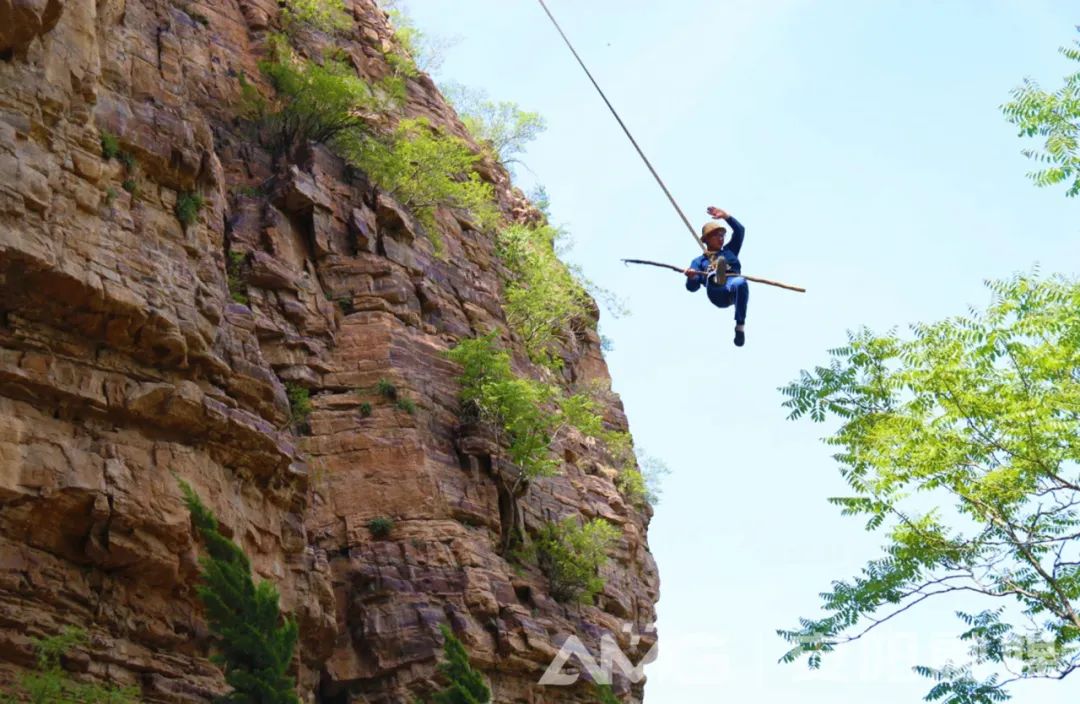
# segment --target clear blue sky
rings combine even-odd
[[[1080,9],[1074,2],[1038,0],[675,0],[659,2],[549,0],[549,4],[695,224],[704,223],[707,204],[726,208],[747,226],[743,271],[806,285],[807,295],[754,286],[745,349],[733,348],[731,315],[684,291],[679,274],[621,265],[620,256],[687,264],[697,248],[533,0],[411,0],[408,7],[420,28],[435,35],[461,35],[439,74],[544,114],[549,126],[524,159],[551,196],[554,219],[566,225],[577,243],[570,256],[595,280],[622,295],[633,315],[601,323],[616,348],[607,358],[638,444],[671,467],[649,536],[662,578],[659,612],[660,659],[647,669],[649,704],[874,701],[878,704],[919,702],[929,683],[910,672],[912,664],[938,664],[961,627],[951,615],[960,602],[924,610],[827,659],[820,674],[776,662],[786,646],[773,632],[817,613],[818,594],[877,554],[878,541],[825,501],[845,491],[827,447],[819,441],[826,427],[787,421],[777,389],[844,340],[845,330],[865,324],[880,330],[954,314],[989,300],[981,281],[1041,264],[1043,270],[1074,272],[1080,259],[1080,200],[1066,200],[1062,189],[1036,189],[1024,176],[1031,166],[997,108],[1025,75],[1054,88],[1072,67],[1055,50],[1077,37]],[[1017,686],[1015,702],[1075,702],[1080,694],[1080,674],[1067,681]]]

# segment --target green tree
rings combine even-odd
[[[260,69],[268,77],[276,92],[272,98],[266,99],[245,79],[241,79],[242,96],[240,115],[255,125],[260,141],[279,155],[287,154],[293,147],[312,141],[330,144],[347,132],[365,131],[367,127],[364,115],[388,108],[384,97],[358,76],[352,68],[342,61],[327,59],[322,64],[302,59],[293,53],[281,35],[271,40],[272,59],[260,62]]]
[[[397,46],[384,55],[396,74],[407,77],[415,77],[420,70],[433,75],[440,69],[445,59],[445,54],[448,49],[459,41],[456,37],[433,36],[419,29],[403,3],[395,0],[384,0],[380,3],[387,12]]]
[[[449,683],[448,687],[434,695],[433,704],[488,704],[491,700],[491,693],[480,672],[471,667],[467,651],[461,641],[457,639],[446,625],[441,625],[440,629],[444,637],[444,653],[445,661],[438,665],[439,672]]]
[[[1013,100],[1001,106],[1006,118],[1018,127],[1020,136],[1044,138],[1043,149],[1027,149],[1022,152],[1030,158],[1047,166],[1028,175],[1040,186],[1071,182],[1066,193],[1070,197],[1080,194],[1080,97],[1080,70],[1067,76],[1064,85],[1053,93],[1042,90],[1035,81],[1028,79],[1012,92]],[[1080,41],[1076,41],[1073,47],[1061,47],[1060,52],[1070,60],[1080,62]]]
[[[494,332],[485,336],[462,341],[447,353],[448,358],[462,366],[460,397],[465,418],[488,423],[506,449],[507,459],[520,469],[519,485],[539,477],[552,475],[557,472],[560,462],[551,451],[551,445],[570,427],[599,440],[629,439],[627,434],[610,433],[604,429],[596,402],[584,394],[567,394],[556,386],[516,374],[511,367],[509,354],[497,346]]]
[[[522,111],[516,103],[508,101],[491,101],[484,91],[470,88],[458,83],[440,84],[441,91],[457,111],[464,125],[477,141],[487,146],[501,163],[508,166],[519,162],[518,157],[524,152],[525,146],[546,129],[545,121],[537,112]]]
[[[195,526],[208,552],[200,561],[203,582],[196,589],[205,608],[210,629],[217,637],[220,654],[214,660],[224,667],[225,677],[233,691],[216,700],[221,704],[299,704],[294,678],[288,673],[298,634],[296,622],[287,618],[282,622],[278,604],[278,592],[270,582],[254,583],[249,559],[241,548],[221,534],[216,519],[189,485],[181,481],[180,485]]]
[[[442,205],[469,212],[481,229],[492,229],[500,218],[492,185],[482,180],[473,168],[478,158],[464,141],[442,133],[422,118],[401,120],[390,134],[379,136],[352,131],[339,140],[340,150],[348,162],[367,173],[377,186],[413,212],[439,251],[441,246],[435,221],[435,210]]]
[[[556,473],[559,462],[551,456],[550,445],[560,425],[552,408],[559,392],[551,385],[516,375],[511,368],[509,354],[498,348],[492,333],[483,337],[464,340],[447,353],[448,358],[462,366],[460,397],[465,417],[488,423],[506,448],[509,461],[521,470],[520,483]]]
[[[530,550],[541,570],[547,575],[552,596],[559,601],[578,601],[590,604],[605,585],[605,581],[598,572],[607,562],[607,551],[619,535],[619,530],[600,517],[579,525],[575,517],[570,516],[559,522],[546,523],[536,538]]]
[[[811,667],[819,667],[822,656],[929,600],[964,596],[961,639],[971,645],[971,661],[962,665],[918,666],[915,671],[935,681],[926,698],[958,704],[981,704],[1008,699],[1007,685],[1028,678],[1063,678],[1080,666],[1080,425],[1080,284],[1070,279],[1020,276],[988,283],[993,300],[984,311],[914,327],[910,339],[864,331],[849,335],[848,344],[831,351],[831,364],[803,372],[800,379],[782,389],[792,416],[840,424],[828,440],[852,494],[831,500],[846,514],[866,517],[866,529],[884,534],[884,554],[868,562],[858,577],[836,582],[823,597],[824,617],[802,620],[800,628],[779,632],[794,645],[783,659],[789,661],[806,656]]]
[[[0,693],[0,703],[9,704],[26,701],[32,704],[136,704],[139,692],[137,688],[122,688],[75,682],[62,668],[62,659],[72,648],[86,645],[87,637],[84,630],[68,626],[58,635],[34,641],[37,649],[37,671],[20,677],[19,687],[22,691],[17,697],[7,693]]]

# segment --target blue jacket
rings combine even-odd
[[[733,217],[728,216],[725,220],[732,230],[732,235],[730,241],[726,243],[719,253],[726,262],[728,272],[741,273],[741,264],[738,258],[745,235],[745,227]],[[688,268],[703,271],[708,270],[711,264],[708,256],[703,254],[692,261]],[[705,282],[705,276],[699,275],[694,277],[686,279],[686,289],[692,292],[697,291]]]

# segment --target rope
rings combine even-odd
[[[708,250],[698,236],[695,229],[691,224],[664,183],[599,85],[592,75],[551,12],[543,0],[538,1],[579,64],[611,112],[641,158],[686,226],[691,235],[704,252]]]

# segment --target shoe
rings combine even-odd
[[[735,332],[734,342],[735,346],[742,347],[745,342],[745,332],[737,328]]]

